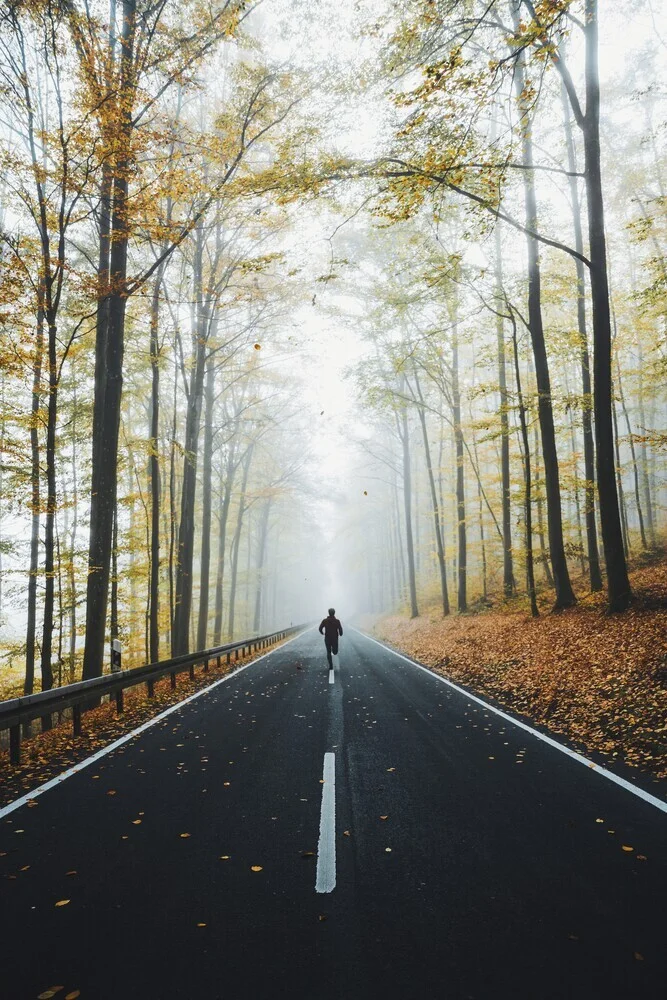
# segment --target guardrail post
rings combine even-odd
[[[238,661],[239,657],[239,651],[238,646],[235,650],[235,660]]]
[[[220,669],[221,667],[221,657],[222,656],[218,655],[217,660],[217,668]]]
[[[80,736],[82,731],[81,724],[81,705],[82,704],[78,703],[73,706],[73,736]]]
[[[117,690],[115,695],[116,699],[116,708],[117,714],[123,713],[124,709],[124,693],[122,688]]]
[[[175,689],[176,687],[176,675],[173,671],[170,675],[170,683],[171,689]]]
[[[207,657],[204,662],[203,667],[204,672],[208,672],[209,670],[209,662]]]
[[[150,680],[146,682],[147,692],[147,696],[150,698],[154,697],[154,681]]]
[[[227,652],[226,657],[226,664],[229,665],[231,660],[231,653],[229,652]]]
[[[190,664],[189,671],[189,675],[190,679],[194,680],[195,674],[194,668],[194,664]]]
[[[20,762],[21,737],[20,724],[10,727],[10,760],[11,764],[18,765]]]

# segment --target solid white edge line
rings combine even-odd
[[[327,751],[324,756],[322,797],[317,858],[317,868],[315,889],[316,893],[330,893],[336,886],[335,822],[335,754]]]
[[[661,800],[580,754],[555,740],[539,732],[520,720],[506,713],[423,665],[352,626],[349,627],[358,634],[440,681],[467,698],[499,716],[506,721],[530,734],[548,745],[628,791],[663,812],[667,814],[667,802]]]
[[[89,757],[17,799],[0,808],[0,820],[8,815],[85,768],[142,733],[183,706],[209,692],[221,684],[228,681],[249,667],[255,664],[301,636],[311,629],[304,629],[303,631],[283,642],[280,647],[270,650],[250,662],[245,664],[199,691],[178,702],[129,733],[121,737]]]
[[[331,667],[329,671],[328,682],[331,685],[335,684],[334,683],[334,671]]]

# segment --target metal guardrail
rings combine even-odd
[[[209,669],[210,662],[215,659],[219,668],[224,655],[228,665],[233,655],[237,661],[241,652],[252,652],[273,644],[304,629],[306,625],[299,625],[262,635],[135,668],[113,672],[99,677],[77,682],[57,688],[0,702],[0,731],[10,730],[10,763],[20,764],[21,738],[21,726],[37,718],[49,718],[51,714],[71,708],[73,712],[73,734],[78,737],[82,731],[82,711],[86,702],[97,701],[101,696],[115,694],[117,714],[122,713],[124,708],[123,694],[125,689],[146,682],[149,697],[154,696],[154,682],[169,674],[172,688],[176,688],[176,674],[188,669],[192,679],[196,665],[202,665],[205,672]]]

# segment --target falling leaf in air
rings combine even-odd
[[[58,901],[55,903],[55,907],[61,907],[66,905],[70,903],[70,899],[65,899]]]
[[[262,866],[251,866],[251,870],[254,872],[259,872],[263,870]]]
[[[635,849],[631,846],[625,845],[622,845],[622,850],[625,852],[631,852]]]

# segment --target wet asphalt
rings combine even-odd
[[[226,679],[35,800],[0,819],[0,1000],[28,1000],[53,990],[60,999],[78,990],[81,1000],[265,1000],[288,997],[298,1000],[430,1000],[551,1000],[667,998],[667,815],[351,629],[345,629],[331,684],[322,638],[312,629]],[[316,893],[317,866],[322,864],[321,815],[324,753],[335,756],[334,889]]]

